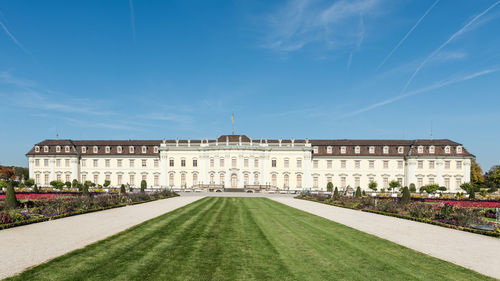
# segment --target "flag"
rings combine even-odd
[[[234,124],[234,112],[231,117],[232,121],[232,124]]]

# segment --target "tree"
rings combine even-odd
[[[435,184],[430,184],[425,186],[424,185],[424,189],[427,193],[432,194],[436,192],[440,188],[439,185]]]
[[[443,192],[447,190],[448,189],[444,186],[440,186],[438,189],[438,190]]]
[[[36,193],[40,192],[39,191],[39,189],[36,183],[33,188],[33,192]]]
[[[409,191],[412,193],[415,193],[416,191],[416,187],[414,183],[410,183],[409,187]]]
[[[61,190],[63,188],[64,184],[63,182],[56,180],[55,181],[51,181],[50,184],[53,188]]]
[[[328,192],[332,192],[333,190],[333,186],[332,182],[328,182],[327,184],[327,188],[326,188]]]
[[[334,197],[338,198],[339,196],[339,192],[337,187],[335,187],[334,192]]]
[[[395,188],[400,187],[401,185],[398,181],[394,180],[393,180],[389,183],[389,189],[391,189],[391,191]]]
[[[475,184],[471,183],[463,183],[460,187],[469,194],[469,198],[474,199],[475,197],[475,192],[479,191],[479,189]]]
[[[77,179],[74,179],[72,182],[72,188],[78,188],[79,183]]]
[[[72,184],[71,182],[67,181],[66,181],[64,185],[65,185],[66,188],[71,188]]]
[[[485,178],[484,178],[482,169],[481,168],[474,159],[472,159],[471,164],[471,182],[474,184],[481,184],[485,182]]]
[[[146,188],[147,188],[147,184],[146,180],[142,180],[141,183],[141,187],[140,189],[141,193],[144,193]]]
[[[7,188],[8,186],[8,185],[7,181],[0,179],[0,188]]]
[[[358,186],[356,190],[355,195],[357,197],[361,197],[362,194],[361,191],[360,187]]]
[[[104,184],[102,185],[106,188],[112,183],[108,180],[105,180]]]
[[[486,179],[488,183],[489,186],[498,188],[499,185],[500,187],[500,165],[494,165],[486,174]]]
[[[406,204],[410,202],[411,201],[411,197],[410,193],[409,188],[405,186],[403,189],[402,193],[401,202],[401,203]]]
[[[12,209],[16,208],[19,202],[17,200],[14,189],[11,183],[9,181],[7,184],[7,189],[5,199],[5,207],[8,209]]]
[[[26,186],[30,188],[35,184],[35,181],[32,179],[28,179],[24,181],[25,186]]]
[[[378,190],[377,189],[377,182],[375,181],[371,181],[368,186],[368,187],[374,191]]]
[[[121,184],[120,189],[120,193],[122,194],[126,194],[126,192],[125,185],[123,184]]]
[[[91,183],[90,181],[86,181],[83,185],[82,191],[82,195],[87,196],[89,195],[89,183]]]

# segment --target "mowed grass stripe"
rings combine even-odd
[[[209,197],[143,223],[126,231],[23,272],[11,280],[489,280],[489,278],[450,263],[419,253],[396,244],[264,198],[243,198]]]

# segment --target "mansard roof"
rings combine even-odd
[[[313,153],[314,156],[421,156],[425,155],[448,156],[474,156],[462,147],[462,153],[457,153],[456,148],[462,146],[461,144],[447,139],[440,139],[434,140],[428,139],[406,140],[364,140],[339,139],[335,140],[310,140],[310,145],[317,148],[317,153]],[[160,146],[163,140],[73,140],[65,139],[63,140],[45,140],[36,144],[40,148],[40,152],[35,152],[35,146],[26,155],[157,155],[154,151],[154,146]],[[216,142],[224,144],[228,138],[230,143],[238,143],[241,137],[242,143],[249,144],[250,138],[244,135],[223,135],[216,139],[190,140],[164,140],[169,145],[178,143],[184,145],[188,143],[194,144],[207,143],[212,144]],[[261,141],[275,145],[281,141],[276,139]],[[288,145],[292,143],[292,139],[283,139],[280,143]],[[301,144],[308,142],[303,140],[293,140],[294,143]],[[259,144],[261,139],[253,139],[254,144]],[[61,152],[56,152],[56,146],[61,146]],[[450,153],[445,152],[446,146],[450,146]],[[383,149],[386,145],[388,148],[388,153],[384,153]],[[93,150],[94,145],[98,147],[97,154]],[[122,152],[118,154],[118,147],[122,146]],[[64,150],[66,146],[70,147],[69,153]],[[134,151],[130,152],[129,146],[134,146]],[[420,153],[417,151],[420,146],[424,150]],[[44,146],[48,146],[48,152],[44,152]],[[141,152],[144,145],[146,148],[146,153]],[[430,146],[434,146],[434,154],[430,150]],[[86,152],[82,153],[82,147],[86,147]],[[109,154],[105,152],[107,146],[110,150]],[[370,153],[370,147],[374,147],[374,152]],[[356,147],[359,147],[359,153],[356,153]],[[402,154],[399,150],[401,146],[403,150]],[[341,153],[343,148],[345,148],[345,153]],[[331,152],[328,151],[328,147],[331,147]]]

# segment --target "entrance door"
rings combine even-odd
[[[235,174],[234,173],[231,177],[231,188],[237,188],[238,181],[237,179],[237,175]]]

